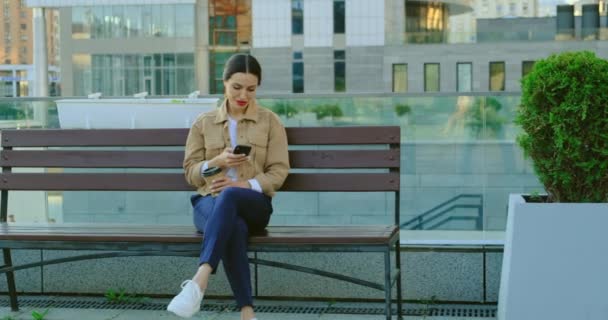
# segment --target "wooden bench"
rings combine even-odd
[[[2,147],[1,160],[0,246],[4,256],[4,266],[0,266],[0,273],[6,273],[12,310],[18,310],[14,271],[45,265],[81,260],[129,256],[198,256],[202,237],[192,226],[79,224],[60,223],[28,225],[7,222],[8,192],[15,190],[70,191],[193,191],[192,187],[186,184],[183,173],[175,171],[182,167],[183,149],[176,151],[176,147],[184,147],[188,129],[110,129],[96,130],[52,129],[48,130],[3,130],[1,134]],[[264,234],[250,237],[250,250],[254,252],[375,252],[384,254],[384,283],[377,283],[313,268],[252,258],[251,263],[294,270],[341,280],[384,291],[386,316],[389,320],[393,312],[391,290],[396,283],[397,289],[396,303],[398,318],[402,317],[399,228],[400,148],[400,127],[316,127],[312,128],[287,128],[290,149],[296,146],[306,146],[289,152],[292,171],[281,190],[296,192],[392,192],[394,196],[394,224],[367,226],[270,226]],[[90,250],[100,250],[103,252],[13,266],[11,249]],[[82,172],[86,168],[128,168],[171,169],[173,172],[138,172],[116,173]],[[11,170],[20,167],[46,169],[39,173],[18,173]],[[70,168],[78,168],[78,172],[66,172]],[[314,169],[302,170],[293,174],[293,169]],[[18,218],[21,212],[10,212]],[[384,145],[381,149],[369,145]],[[394,250],[394,261],[390,254]]]

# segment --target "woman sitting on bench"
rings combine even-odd
[[[187,139],[184,162],[185,175],[188,183],[197,188],[197,194],[191,197],[194,213],[194,223],[197,229],[204,234],[198,269],[193,278],[182,283],[182,291],[168,304],[168,310],[182,317],[191,317],[199,310],[210,275],[216,271],[221,259],[241,314],[241,320],[255,320],[247,250],[249,234],[263,231],[268,224],[272,210],[271,198],[284,182],[289,169],[286,131],[276,114],[258,105],[255,98],[257,88],[261,83],[261,67],[254,57],[244,54],[238,54],[231,57],[226,63],[223,74],[225,98],[220,108],[199,116],[191,128]],[[210,175],[219,171],[216,167],[222,169],[220,174]]]

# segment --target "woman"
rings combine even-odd
[[[196,187],[198,194],[191,197],[194,213],[194,223],[197,229],[204,234],[198,269],[193,278],[182,283],[182,290],[168,305],[168,310],[182,317],[190,317],[200,310],[201,302],[211,274],[215,272],[221,259],[241,314],[241,320],[255,320],[248,260],[246,251],[249,234],[264,230],[268,223],[272,212],[271,198],[284,181],[289,169],[286,132],[277,115],[270,111],[257,105],[255,97],[257,88],[261,82],[261,67],[255,58],[249,55],[239,54],[230,57],[225,66],[223,76],[225,99],[219,109],[201,115],[194,123],[187,138],[184,165],[186,181]],[[212,167],[219,167],[227,172],[225,177],[215,179],[208,185],[202,177],[202,171]],[[249,155],[232,153],[235,145],[248,145],[252,147]],[[211,195],[220,192],[217,197]]]

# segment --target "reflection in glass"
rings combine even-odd
[[[346,67],[345,66],[345,50],[335,50],[334,53],[334,92],[344,92],[346,89],[345,71]]]
[[[343,0],[334,0],[333,5],[333,18],[334,30],[334,34],[344,34],[345,32],[345,1]]]
[[[436,92],[440,90],[440,67],[439,63],[424,63],[424,92]]]
[[[457,63],[457,92],[472,92],[472,63],[468,63]]]
[[[209,32],[210,44],[213,46],[233,46],[246,45],[251,43],[251,0],[209,0]]]
[[[428,2],[406,1],[406,41],[409,43],[440,43],[444,42],[444,31],[448,14],[448,8],[445,4],[437,2]]]
[[[392,92],[407,92],[408,87],[407,86],[407,80],[408,76],[407,71],[407,64],[393,64],[392,77],[393,81],[393,85]]]
[[[522,61],[522,78],[528,74],[533,69],[535,62],[536,61]]]
[[[192,5],[175,5],[175,37],[193,37],[194,33],[194,11]]]
[[[304,0],[292,0],[292,34],[303,34],[303,25],[304,23],[303,18],[303,10],[302,1]]]
[[[490,62],[490,70],[489,79],[490,77],[489,86],[489,91],[505,91],[505,77],[506,79],[505,70],[505,62]]]
[[[143,55],[138,54],[116,55],[74,55],[73,59],[75,67],[74,74],[74,95],[84,95],[94,92],[102,92],[104,96],[118,96],[131,95],[139,92],[146,91],[151,95],[164,95],[187,94],[193,91],[195,86],[193,64],[194,58],[192,53],[167,53],[163,54]]]

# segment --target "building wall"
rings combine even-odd
[[[281,47],[291,47],[291,4],[290,0],[254,0],[252,3],[252,17],[253,39],[253,47],[258,48]]]

